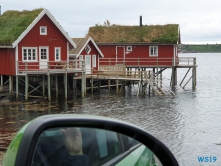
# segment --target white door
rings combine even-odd
[[[85,55],[85,62],[86,74],[91,74],[91,56],[89,55]]]
[[[40,62],[39,66],[40,64],[40,69],[44,69],[48,68],[48,58],[49,60],[48,55],[49,55],[48,51],[48,47],[41,47],[39,48],[40,58],[39,57],[40,61],[39,64]]]

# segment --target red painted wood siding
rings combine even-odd
[[[11,48],[0,48],[0,75],[16,75],[15,64],[16,66],[15,61],[15,49]]]
[[[19,61],[22,61],[22,47],[37,47],[38,58],[37,58],[39,62],[40,56],[39,53],[39,47],[44,46],[42,47],[47,47],[49,48],[48,53],[49,51],[49,61],[55,61],[55,47],[60,47],[61,49],[61,61],[66,61],[67,59],[67,40],[65,37],[60,31],[54,24],[47,15],[44,15],[38,22],[23,39],[18,45],[18,52],[19,58],[18,56]],[[40,26],[46,26],[47,28],[47,35],[40,35]],[[36,69],[38,69],[38,67],[39,63],[37,62],[30,62],[31,65],[36,65]]]
[[[92,67],[92,56],[95,55],[96,55],[96,67],[93,69],[98,70],[98,68],[99,64],[98,66],[99,52],[98,51],[94,45],[90,40],[88,44],[91,49],[90,53],[88,54],[87,53],[85,50],[86,49],[83,49],[80,55],[83,55],[83,60],[85,60],[85,55],[89,55],[91,56],[91,69]]]
[[[158,65],[172,65],[172,59],[174,56],[174,46],[172,45],[155,45],[153,46],[158,46],[158,55],[157,57],[153,57],[149,56],[149,45],[132,45],[132,51],[127,51],[127,45],[123,46],[125,51],[125,57],[124,57],[126,62],[131,61],[131,62],[125,64],[128,65],[134,65],[138,63],[138,59],[140,59],[139,62],[139,64],[145,66],[152,65],[156,65],[157,63],[157,58],[158,60]],[[104,58],[111,58],[111,65],[116,65],[114,64],[117,62],[113,63],[113,59],[117,58],[118,56],[117,63],[122,62],[123,62],[123,58],[119,59],[120,55],[116,55],[116,47],[118,48],[118,52],[122,52],[122,47],[120,47],[116,45],[98,45],[99,49],[101,50],[104,55]],[[102,60],[101,59],[100,65],[110,65],[110,63],[106,62],[102,62]],[[133,59],[127,59],[129,58],[135,58]]]

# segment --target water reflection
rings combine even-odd
[[[28,102],[13,102],[9,104],[0,105],[0,119],[1,123],[0,132],[0,149],[5,149],[9,137],[9,133],[14,133],[23,125],[28,121],[41,115],[55,113],[72,113],[98,115],[116,118],[135,124],[143,128],[158,138],[169,147],[169,148],[175,155],[180,165],[199,165],[197,157],[201,155],[215,156],[221,159],[221,150],[220,146],[221,140],[220,136],[221,130],[221,125],[220,121],[221,113],[221,88],[220,83],[221,79],[220,75],[221,65],[218,64],[221,58],[220,54],[196,54],[187,56],[196,56],[198,65],[197,72],[197,87],[195,91],[192,90],[191,81],[184,89],[178,86],[174,89],[176,94],[175,96],[153,96],[149,97],[148,94],[137,97],[137,87],[133,86],[130,88],[126,87],[125,91],[118,95],[114,90],[110,92],[103,90],[99,93],[87,94],[85,98],[75,97],[71,97],[65,102],[61,95],[59,99],[49,103],[41,99],[34,104],[32,100]],[[170,85],[170,71],[166,70],[163,75],[166,85]],[[182,80],[183,76],[186,74],[186,70],[178,70],[178,80]],[[221,165],[218,161],[214,165]],[[211,56],[208,60],[207,56]]]

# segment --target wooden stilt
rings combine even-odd
[[[149,80],[151,78],[150,71],[150,69],[148,74],[149,76]],[[148,91],[150,97],[150,90],[151,92],[150,86],[150,82],[149,85],[149,93]]]
[[[108,80],[108,89],[110,92],[110,82],[112,81]]]
[[[93,93],[93,85],[94,87],[93,82],[93,78],[91,78],[91,93]]]
[[[117,78],[116,83],[116,93],[120,92],[119,91],[119,83]]]
[[[19,86],[19,82],[18,75],[16,75],[16,100],[18,100],[18,94]]]
[[[67,101],[67,73],[65,73],[64,76],[64,80],[65,94],[65,98]]]
[[[82,92],[82,97],[85,97],[86,91],[86,73],[84,72],[82,72],[82,78],[81,82],[82,82],[81,88],[82,89],[81,92],[82,90],[81,94]]]
[[[55,88],[56,94],[56,98],[58,98],[58,75],[56,73],[55,78]]]
[[[29,84],[28,75],[26,73],[25,80],[25,100],[28,100],[28,90]]]
[[[161,72],[160,75],[160,86],[162,89],[162,73],[164,72]],[[162,70],[162,68],[159,69]]]
[[[45,96],[45,78],[43,74],[42,79],[42,92],[44,98]]]
[[[73,92],[76,93],[77,84],[75,83],[77,82],[76,79],[73,78]]]
[[[47,80],[48,86],[48,100],[51,101],[51,87],[50,83],[51,85],[50,80],[50,74],[48,74],[48,82]]]
[[[137,96],[139,96],[140,86],[140,82],[139,80],[138,85]]]
[[[9,76],[9,93],[12,93],[12,76]]]
[[[193,89],[197,88],[196,87],[197,82],[196,75],[196,58],[194,58],[194,61],[193,74],[192,73],[193,77],[192,80],[193,78],[192,85]]]
[[[172,87],[176,86],[177,84],[177,68],[173,66],[172,69]]]
[[[155,77],[155,68],[153,68],[153,81],[152,79],[153,83],[154,84],[155,84],[155,80],[156,82]],[[156,93],[155,92],[153,88],[152,89],[152,94]]]
[[[196,87],[196,68],[195,66],[192,70],[192,88],[195,89]]]

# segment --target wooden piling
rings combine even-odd
[[[58,98],[58,75],[56,73],[55,78],[55,88],[56,94],[56,98]]]
[[[48,86],[48,100],[51,101],[51,91],[50,78],[50,74],[48,72],[48,82],[47,80]]]
[[[25,100],[28,100],[28,90],[29,84],[28,75],[26,73],[25,80]]]
[[[19,82],[18,75],[16,75],[16,100],[18,100],[18,96],[19,86]]]
[[[64,76],[64,82],[65,94],[65,98],[67,101],[67,73],[65,73]]]
[[[42,79],[42,92],[44,98],[45,96],[45,78],[43,74]]]

